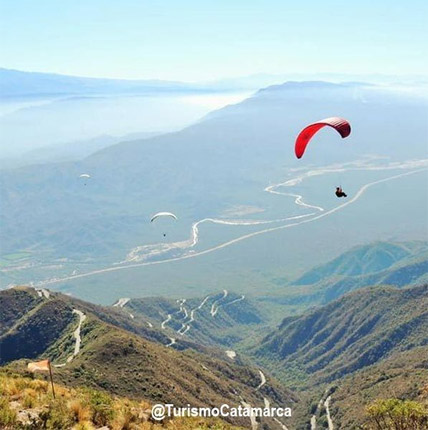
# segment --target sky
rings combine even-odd
[[[376,73],[397,75],[414,74],[428,74],[426,19],[428,15],[428,2],[424,0],[395,1],[387,0],[361,0],[357,2],[305,0],[86,0],[0,0],[0,67],[29,71],[50,72],[83,76],[140,79],[150,78],[189,81],[202,81],[264,73],[273,74],[300,73]]]

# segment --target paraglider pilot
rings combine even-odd
[[[342,188],[340,187],[336,187],[336,191],[335,193],[338,198],[345,197],[347,197],[347,194],[343,192]]]

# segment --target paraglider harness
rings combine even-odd
[[[340,187],[336,187],[336,191],[335,193],[338,198],[345,197],[347,197],[347,194],[343,192],[341,185]]]

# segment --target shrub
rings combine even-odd
[[[79,423],[88,421],[91,417],[91,413],[90,408],[86,405],[83,404],[81,399],[75,399],[70,401],[69,400],[68,407],[71,413],[73,421]]]
[[[130,409],[126,407],[122,407],[116,412],[115,417],[112,423],[112,430],[130,430],[131,428],[131,424],[134,420],[135,418]]]
[[[2,380],[0,386],[1,386],[1,390],[0,392],[4,395],[8,396],[12,396],[19,395],[21,391],[15,379],[10,378],[8,379]]]
[[[387,399],[385,400],[378,400],[368,407],[367,410],[369,417],[369,429],[382,430],[422,430],[428,428],[428,410],[426,406],[414,401],[394,399]]]
[[[28,385],[38,393],[47,393],[48,389],[48,383],[45,381],[40,380],[38,379],[34,379],[36,380],[32,380]]]
[[[95,428],[91,422],[89,421],[83,421],[78,423],[71,429],[74,430],[94,430]]]
[[[17,419],[17,415],[15,411],[14,410],[10,408],[8,400],[4,398],[0,398],[0,428],[6,428],[4,429],[13,428],[14,423],[15,424]]]
[[[25,388],[23,392],[22,393],[22,398],[21,402],[24,407],[27,408],[32,408],[36,406],[37,402],[37,397],[38,397],[37,393],[34,389],[30,388]]]
[[[49,430],[60,430],[71,429],[73,422],[73,418],[71,413],[62,399],[56,399],[50,403],[49,407],[47,410],[40,413],[40,419],[42,420],[44,427]]]
[[[89,399],[89,403],[92,409],[93,414],[92,419],[95,425],[100,426],[104,426],[108,424],[112,420],[114,416],[113,405],[113,401],[111,397],[107,394],[103,392],[99,391],[92,390],[88,390]]]

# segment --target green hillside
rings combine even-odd
[[[263,405],[265,395],[269,397],[270,401],[279,405],[290,405],[298,397],[269,376],[269,386],[257,389],[260,382],[259,370],[242,361],[232,362],[222,351],[200,347],[188,348],[184,342],[179,350],[165,346],[157,340],[156,335],[162,341],[165,335],[158,328],[146,329],[153,334],[146,338],[139,323],[115,308],[102,308],[56,293],[50,293],[49,297],[41,296],[32,288],[15,288],[0,292],[3,304],[13,303],[16,309],[27,306],[27,314],[17,319],[13,325],[0,331],[0,355],[2,364],[8,364],[8,368],[16,372],[25,372],[26,359],[50,358],[54,367],[55,378],[68,386],[84,386],[137,400],[142,399],[152,402],[172,403],[176,405],[219,406],[224,403],[237,406],[244,400],[251,405]],[[11,317],[0,315],[3,328]],[[236,418],[235,424],[246,425],[246,418]],[[273,422],[268,419],[263,421],[266,428],[273,428]],[[80,347],[76,353],[77,337],[81,340]],[[28,303],[34,300],[34,307],[28,310]],[[128,329],[124,328],[128,319]]]
[[[291,428],[301,429],[328,428],[328,414],[335,428],[354,430],[363,428],[376,429],[368,408],[385,398],[394,401],[413,401],[423,409],[421,421],[428,422],[427,380],[428,376],[428,345],[427,341],[428,323],[428,285],[400,289],[379,286],[360,289],[326,305],[309,310],[301,315],[288,317],[257,346],[250,352],[256,361],[268,369],[284,383],[298,392],[301,399],[295,411]],[[380,429],[395,428],[386,425]]]
[[[428,285],[399,290],[386,287],[373,287],[352,292],[338,300],[298,316],[285,318],[281,325],[264,339],[254,352],[256,357],[279,376],[296,384],[307,384],[329,382],[387,358],[394,353],[425,345],[427,341],[426,336],[428,328]]]
[[[303,275],[293,282],[296,285],[305,285],[314,284],[332,277],[346,276],[347,278],[355,276],[368,275],[383,271],[389,268],[395,264],[406,259],[423,253],[428,251],[428,243],[422,242],[399,243],[389,242],[382,242],[356,247],[325,264],[314,268]]]
[[[260,330],[268,324],[269,320],[267,313],[261,308],[255,299],[227,292],[228,296],[224,297],[224,292],[219,293],[213,293],[204,297],[179,300],[163,299],[158,298],[132,299],[124,306],[124,311],[151,323],[160,328],[164,322],[164,329],[178,339],[188,340],[204,345],[210,345],[222,347],[232,347],[244,339],[255,330]],[[167,320],[169,314],[171,318]]]
[[[393,398],[418,401],[428,407],[428,360],[428,347],[424,346],[392,354],[389,358],[335,382],[335,388],[332,399],[336,422],[340,428],[355,429],[364,422],[369,422],[369,415],[367,411],[367,406],[373,403],[373,399],[386,399]],[[428,418],[428,408],[426,413]]]
[[[293,416],[283,421],[289,430],[309,429],[314,419],[318,428],[327,428],[328,415],[337,428],[356,429],[363,425],[371,426],[370,404],[376,410],[379,401],[415,401],[418,406],[426,403],[423,396],[427,370],[428,286],[423,281],[426,276],[426,242],[379,242],[351,250],[333,261],[310,271],[316,283],[309,285],[290,283],[282,288],[280,294],[245,295],[226,290],[183,298],[146,297],[142,298],[118,298],[109,306],[101,306],[56,292],[25,287],[17,287],[0,291],[0,363],[10,371],[24,374],[27,361],[49,357],[53,361],[55,380],[77,390],[86,387],[138,401],[214,406],[225,402],[235,406],[244,400],[252,405],[261,406],[265,404],[292,406]],[[257,423],[264,429],[276,429],[279,423],[264,418]],[[234,420],[233,424],[249,427],[248,420]],[[343,273],[345,267],[352,268],[352,275]],[[80,346],[76,352],[78,331]],[[387,279],[393,286],[383,285]]]

